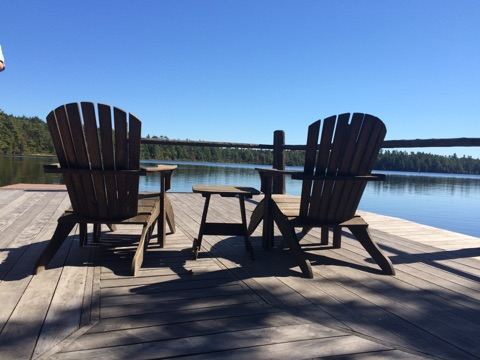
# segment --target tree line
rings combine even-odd
[[[464,174],[480,174],[480,160],[468,156],[459,157],[455,154],[448,156],[435,155],[421,152],[412,152],[393,150],[382,150],[376,162],[375,169],[380,170],[418,172],[447,173]]]
[[[6,114],[0,110],[0,154],[7,155],[26,155],[49,154],[54,154],[55,152],[49,131],[46,123],[37,117],[19,117]]]
[[[206,147],[196,146],[164,145],[142,144],[141,157],[145,160],[163,160],[201,162],[232,163],[241,163],[263,165],[273,164],[273,155],[271,150]],[[54,155],[55,152],[47,125],[44,121],[37,117],[20,117],[6,114],[0,110],[0,155]],[[412,152],[393,150],[382,150],[375,166],[375,170],[419,172],[452,173],[463,174],[480,174],[480,160],[465,156],[459,157],[455,154],[451,156],[444,156],[418,152]],[[286,166],[302,166],[304,159],[304,151],[290,150],[285,152]],[[170,140],[165,136],[150,136],[146,137],[164,140]]]

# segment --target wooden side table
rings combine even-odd
[[[261,193],[256,189],[251,187],[233,186],[213,186],[197,185],[192,187],[193,193],[201,193],[204,198],[205,196],[205,202],[198,238],[193,241],[193,249],[196,260],[201,247],[202,239],[204,235],[243,235],[245,240],[245,245],[247,252],[249,252],[253,261],[254,257],[253,248],[250,241],[247,226],[245,207],[245,198],[252,198],[253,195],[258,195]],[[219,195],[222,197],[238,197],[239,199],[240,208],[242,223],[223,223],[207,222],[207,216],[211,195]]]
[[[168,225],[172,233],[175,233],[176,229],[173,209],[170,201],[167,195],[167,191],[171,188],[171,180],[173,172],[177,169],[177,165],[159,164],[153,167],[148,167],[144,169],[146,175],[159,172],[160,178],[160,182],[159,186],[160,190],[159,197],[160,195],[160,215],[157,222],[158,232],[158,244],[163,248],[166,244],[166,225]]]

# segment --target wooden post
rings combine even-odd
[[[285,132],[282,130],[277,130],[274,132],[273,147],[274,145],[273,154],[273,168],[280,170],[285,170],[285,155],[284,151],[285,139]],[[285,194],[285,176],[280,177],[274,177],[273,182],[272,194]]]

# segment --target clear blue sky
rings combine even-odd
[[[0,41],[5,57],[6,71],[0,74],[0,107],[6,114],[45,117],[50,110],[64,103],[81,100],[108,103],[135,114],[143,121],[143,137],[148,134],[180,139],[258,143],[271,143],[274,129],[285,130],[287,144],[304,144],[307,125],[320,118],[343,112],[365,112],[373,114],[385,121],[388,130],[387,139],[480,137],[480,1],[476,0],[289,0],[146,0],[142,1],[110,0],[45,0],[41,1],[5,0],[0,7]],[[451,148],[446,150],[422,149],[431,153],[470,155],[480,159],[480,148]]]

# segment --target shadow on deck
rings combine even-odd
[[[480,355],[477,336],[480,331],[480,276],[479,247],[446,251],[388,231],[384,226],[372,227],[372,234],[394,263],[397,273],[394,277],[382,275],[363,248],[345,233],[342,249],[318,245],[319,233],[314,230],[301,241],[314,268],[315,279],[304,279],[279,236],[274,249],[266,251],[261,248],[260,227],[254,234],[252,241],[256,258],[253,262],[245,251],[243,238],[228,236],[205,236],[199,259],[194,261],[190,246],[197,235],[204,200],[199,194],[173,193],[171,197],[176,216],[177,233],[167,235],[167,246],[161,250],[153,241],[147,252],[143,266],[138,277],[127,276],[139,228],[124,226],[115,233],[105,233],[101,246],[79,247],[77,234],[71,234],[47,271],[37,276],[30,276],[33,263],[53,232],[58,216],[69,204],[65,192],[29,192],[18,190],[0,190],[0,246],[1,250],[0,281],[0,357],[60,359],[103,358],[288,359],[337,357],[350,358],[410,358],[479,359]],[[209,215],[217,221],[228,221],[239,216],[236,199],[222,198],[220,205],[211,208]],[[247,201],[247,213],[251,212],[256,204]]]

